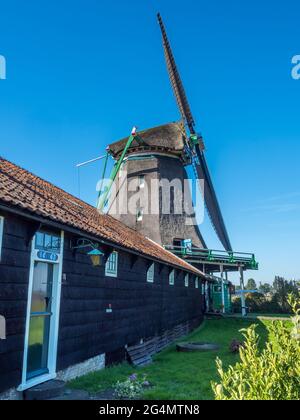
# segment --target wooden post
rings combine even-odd
[[[222,283],[222,300],[223,310],[223,314],[227,313],[226,312],[225,303],[225,291],[224,274],[224,267],[222,264],[220,267]]]
[[[241,298],[242,312],[242,316],[245,317],[247,316],[246,304],[245,300],[245,296],[244,289],[245,291],[244,284],[244,271],[243,266],[240,266],[239,268],[240,276],[241,294]]]

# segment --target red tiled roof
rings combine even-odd
[[[101,214],[95,208],[27,171],[0,157],[0,201],[11,207],[16,207],[27,212],[69,227],[74,228],[108,242],[125,248],[131,250],[151,259],[155,259],[170,265],[192,272],[202,277],[202,273],[187,263],[140,234],[124,225],[110,216]]]

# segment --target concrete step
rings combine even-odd
[[[57,380],[52,380],[39,385],[25,391],[24,394],[24,399],[27,400],[46,400],[58,398],[64,395],[65,389],[65,382]]]
[[[79,390],[65,390],[64,394],[56,398],[52,398],[48,400],[68,401],[85,401],[90,400],[90,396],[88,392]]]

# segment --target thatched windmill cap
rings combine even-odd
[[[143,153],[147,152],[151,153],[158,152],[162,152],[172,154],[184,158],[185,134],[184,128],[181,122],[171,123],[146,130],[137,132],[137,139],[132,144],[128,151],[128,155],[139,152]],[[128,139],[128,137],[110,145],[108,149],[114,159],[118,159],[126,146]]]

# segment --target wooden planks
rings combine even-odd
[[[146,366],[152,363],[152,357],[156,354],[160,352],[175,342],[179,339],[186,335],[191,331],[197,326],[198,326],[199,322],[195,321],[188,321],[177,326],[171,330],[165,331],[161,336],[157,336],[150,339],[144,341],[139,344],[127,348],[127,352],[129,360],[134,366],[139,367]]]

